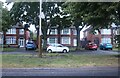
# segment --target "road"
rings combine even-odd
[[[2,71],[2,75],[5,76],[118,76],[120,73],[119,73],[120,71],[117,70],[120,69],[120,68],[116,67],[104,67],[106,66],[101,67],[91,66],[87,66],[87,67],[71,68],[3,68]],[[74,52],[70,52],[70,54],[86,54],[91,55],[89,54],[96,55],[108,55],[119,54],[120,52],[116,52],[109,50],[99,50],[95,51],[89,50],[91,51],[86,50],[84,51]],[[1,54],[25,54],[23,53],[28,54],[36,54],[36,52],[30,51],[25,51],[24,48],[22,52],[19,51],[15,52],[4,52]]]
[[[68,52],[71,54],[88,54],[97,55],[95,54],[100,55],[107,55],[116,54],[120,54],[120,51],[116,51],[108,50],[99,50],[99,49],[96,51],[90,50],[86,50],[73,52]],[[39,52],[35,52],[34,50],[27,50],[27,51],[24,49],[18,49],[17,51],[13,52],[0,52],[0,54],[37,54]],[[47,53],[47,52],[46,51],[46,53]]]
[[[85,67],[73,68],[11,68],[13,69],[9,68],[2,69],[2,75],[5,76],[118,76],[118,67],[87,67],[89,66]]]

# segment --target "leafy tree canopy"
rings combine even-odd
[[[0,2],[0,28],[1,30],[0,31],[7,31],[8,28],[10,28],[10,22],[11,24],[10,16],[9,12],[7,8],[3,8],[3,4],[4,3]]]
[[[105,28],[109,28],[113,22],[114,23],[117,25],[120,24],[119,15],[120,17],[120,11],[119,13],[120,7],[120,3],[118,2],[106,2],[108,3],[104,2],[76,2],[78,3],[74,2],[76,3],[68,3],[64,4],[65,10],[66,12],[71,14],[72,18],[73,19],[78,18],[78,19],[83,21],[86,25],[90,25],[93,26],[94,29]]]

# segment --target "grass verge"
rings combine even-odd
[[[12,52],[17,50],[19,48],[3,48],[3,52]]]
[[[74,68],[84,66],[118,66],[118,60],[119,56],[115,55],[74,55],[67,53],[69,54],[57,53],[46,53],[48,54],[43,54],[43,58],[38,58],[37,55],[26,55],[28,54],[24,55],[18,54],[13,55],[7,54],[2,55],[2,67],[5,68],[21,68],[36,67],[55,67],[70,68]]]
[[[120,48],[113,48],[113,51],[120,51]]]

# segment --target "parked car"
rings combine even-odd
[[[111,49],[111,51],[113,47],[111,43],[101,43],[99,47],[101,50]]]
[[[33,49],[35,50],[36,48],[36,46],[34,42],[32,41],[28,41],[26,45],[26,50]]]
[[[66,53],[69,52],[69,48],[60,44],[49,44],[49,46],[47,48],[47,52],[51,53],[52,52],[62,52]]]
[[[97,44],[93,43],[88,43],[87,45],[86,43],[85,49],[90,50],[97,50],[98,48]]]

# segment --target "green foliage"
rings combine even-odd
[[[47,30],[54,26],[54,27],[58,25],[59,25],[59,29],[60,27],[61,29],[69,26],[70,24],[69,18],[68,20],[66,14],[64,14],[61,8],[61,5],[64,3],[60,2],[43,2],[42,5],[42,12],[44,13],[45,17],[46,18],[42,19],[42,28],[41,28],[42,30],[44,42],[44,43],[46,47],[47,41]],[[39,11],[40,3],[38,2],[15,2],[10,12],[10,13],[13,23],[14,24],[18,22],[26,22],[30,24],[31,24],[31,23],[35,25],[35,27],[36,29],[38,25],[39,27],[39,16],[40,12]],[[62,18],[60,17],[63,16]],[[38,33],[37,35],[39,35]]]
[[[1,2],[0,5],[0,29],[3,29],[1,30],[0,31],[7,31],[8,28],[10,28],[11,21],[9,12],[7,8],[3,8],[3,4]]]
[[[118,2],[107,2],[109,3],[101,2],[77,2],[73,3],[67,3],[63,6],[65,6],[65,10],[68,14],[69,12],[74,20],[74,18],[80,18],[78,19],[83,21],[81,22],[83,22],[87,25],[89,25],[93,26],[94,29],[105,28],[109,28],[112,23],[114,22],[116,24],[120,24],[119,19],[120,13],[119,15],[120,3]]]
[[[2,30],[2,2],[0,2],[0,33]]]
[[[8,27],[9,29],[10,27],[11,22],[9,12],[5,7],[2,11],[2,29],[3,31],[7,31]]]

